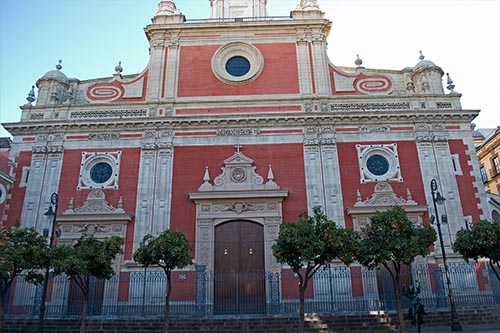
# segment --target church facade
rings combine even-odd
[[[447,93],[443,87],[444,70],[421,55],[419,63],[403,69],[372,70],[364,67],[358,57],[355,67],[338,67],[327,58],[327,40],[332,26],[315,1],[301,1],[288,18],[267,17],[266,0],[211,0],[211,19],[187,21],[172,1],[161,1],[152,22],[144,29],[150,44],[150,60],[143,73],[123,76],[120,63],[112,77],[81,80],[65,76],[60,63],[38,80],[22,110],[21,121],[3,125],[13,136],[11,159],[15,161],[14,179],[2,225],[20,224],[42,231],[51,227],[44,213],[50,204],[52,192],[58,194],[57,228],[62,232],[56,243],[71,243],[86,232],[101,238],[116,235],[125,238],[124,254],[116,263],[117,274],[124,278],[143,269],[133,261],[133,253],[145,235],[171,229],[184,232],[193,247],[194,265],[187,272],[251,272],[281,273],[284,268],[275,259],[270,248],[278,236],[280,224],[297,220],[299,214],[320,205],[331,220],[342,226],[362,228],[376,211],[401,205],[416,224],[428,223],[433,213],[430,181],[435,178],[446,201],[441,211],[449,219],[444,232],[444,245],[452,260],[461,261],[450,248],[457,231],[468,223],[487,218],[488,210],[469,124],[479,111],[464,110],[450,80]],[[131,296],[128,288],[121,287],[105,296],[124,301]],[[217,283],[204,285],[209,303],[217,300]],[[442,260],[438,250],[419,263],[438,266]],[[63,301],[66,291],[53,288],[49,301]],[[369,282],[362,282],[352,293],[363,293]],[[264,285],[263,303],[274,297]]]

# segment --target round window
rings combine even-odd
[[[222,46],[215,52],[212,58],[212,70],[214,74],[218,79],[227,84],[238,85],[246,84],[255,80],[258,78],[262,71],[264,66],[264,58],[258,48],[250,44],[239,42],[234,42]]]
[[[113,170],[110,164],[103,162],[99,162],[92,167],[90,171],[90,177],[92,181],[98,184],[101,184],[107,182],[112,176]]]
[[[369,171],[371,173],[376,176],[381,176],[386,174],[389,170],[389,162],[384,156],[380,155],[374,155],[370,157],[369,157],[366,164]]]
[[[226,71],[231,75],[236,77],[240,77],[245,75],[250,71],[251,65],[249,61],[249,60],[244,57],[240,56],[234,56],[228,60],[225,67],[226,67]]]

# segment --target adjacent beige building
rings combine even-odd
[[[484,143],[477,147],[477,154],[480,165],[480,170],[483,183],[486,191],[498,195],[500,194],[500,125],[496,130],[487,137]]]

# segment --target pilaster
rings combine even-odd
[[[456,233],[464,224],[464,217],[455,174],[452,165],[452,157],[448,142],[448,138],[442,130],[442,125],[438,124],[433,124],[429,125],[417,125],[417,138],[416,138],[423,184],[430,215],[435,215],[430,185],[431,179],[436,179],[440,193],[446,198],[445,205],[437,207],[440,220],[442,223],[442,215],[446,214],[448,218],[448,223],[441,225],[446,252],[453,253],[452,247],[452,242]],[[437,249],[439,246],[439,239],[436,243]]]
[[[170,211],[172,178],[173,156],[173,151],[171,141],[171,131],[166,131],[161,133],[152,133],[149,135],[161,137],[156,141],[147,141],[143,142],[142,147],[138,181],[137,196],[136,220],[134,234],[134,248],[135,250],[146,234],[158,235],[170,227]]]
[[[58,191],[64,149],[62,145],[46,144],[44,145],[36,145],[32,147],[32,159],[29,172],[21,219],[21,224],[26,227],[34,227],[41,234],[44,228],[49,228],[50,221],[43,215],[50,204],[51,194]]]

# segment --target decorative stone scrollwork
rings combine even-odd
[[[388,132],[390,131],[390,127],[388,126],[380,125],[368,126],[364,125],[366,126],[360,126],[359,129],[360,132]]]
[[[94,141],[106,141],[115,140],[120,138],[120,134],[118,133],[91,133],[93,134],[89,134],[88,139]]]
[[[30,113],[30,115],[29,119],[32,120],[43,120],[44,118],[44,113]]]
[[[249,128],[247,129],[218,129],[216,132],[217,136],[239,136],[237,137],[244,136],[255,136],[260,135],[260,130],[258,129]]]
[[[214,211],[217,212],[226,212],[231,211],[240,214],[246,211],[261,211],[265,210],[265,206],[262,204],[256,204],[241,202],[235,202],[231,204],[217,205],[214,206]]]
[[[32,147],[32,151],[34,154],[38,154],[57,153],[61,153],[64,151],[64,147],[61,145],[56,145],[54,146],[34,146]]]
[[[37,142],[44,141],[60,141],[64,139],[64,136],[61,134],[41,134],[43,135],[38,135],[36,139]]]
[[[357,201],[354,205],[355,207],[368,206],[395,206],[414,205],[418,205],[412,198],[411,192],[407,188],[407,199],[402,198],[396,196],[390,184],[386,182],[379,182],[375,187],[372,197],[363,201],[358,190]]]
[[[372,111],[381,110],[408,110],[411,108],[409,102],[403,102],[399,103],[336,103],[330,105],[330,111],[343,111],[356,110],[369,111],[374,110]]]
[[[104,118],[132,118],[145,117],[149,114],[147,109],[129,109],[127,110],[109,110],[83,111],[79,111],[71,112],[70,119],[81,119]]]

